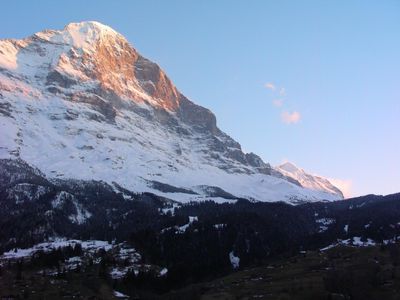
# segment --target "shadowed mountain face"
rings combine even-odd
[[[123,36],[106,26],[96,22],[69,23],[62,31],[46,30],[22,40],[0,40],[0,129],[2,133],[0,141],[0,159],[20,159],[37,168],[49,179],[103,180],[109,184],[115,183],[128,190],[135,192],[150,192],[183,202],[211,199],[219,202],[228,200],[220,195],[266,201],[286,201],[294,203],[309,201],[342,199],[342,192],[327,185],[317,187],[304,184],[296,178],[272,167],[255,154],[242,152],[240,144],[217,128],[215,115],[207,109],[193,103],[180,93],[159,66],[140,55]],[[209,190],[220,191],[211,195]]]

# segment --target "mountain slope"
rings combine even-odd
[[[334,190],[313,190],[274,169],[253,153],[245,154],[238,143],[217,128],[215,116],[208,110],[193,103],[178,91],[160,67],[140,55],[125,38],[110,28],[97,22],[70,23],[62,31],[46,30],[22,40],[0,40],[0,159],[20,159],[37,168],[50,180],[61,179],[102,180],[110,184],[116,183],[126,189],[135,192],[150,192],[183,202],[194,200],[213,199],[217,201],[229,201],[233,196],[264,201],[287,201],[291,202],[341,199],[343,195]]]

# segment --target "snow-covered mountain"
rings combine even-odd
[[[307,173],[302,169],[290,162],[286,162],[276,167],[276,170],[287,176],[292,178],[300,183],[303,187],[308,188],[313,190],[326,191],[339,195],[343,198],[343,193],[327,179],[316,175],[312,175]]]
[[[150,192],[183,202],[212,198],[216,201],[226,201],[239,197],[264,201],[286,201],[291,202],[342,199],[342,193],[330,184],[323,184],[324,179],[302,180],[307,174],[299,177],[281,167],[274,169],[255,154],[243,152],[240,145],[217,127],[215,115],[207,109],[193,103],[180,93],[159,66],[140,55],[123,36],[108,27],[97,22],[70,23],[62,30],[46,30],[21,40],[0,39],[0,159],[21,159],[44,173],[49,180],[64,179],[99,180],[135,192]]]

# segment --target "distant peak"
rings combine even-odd
[[[290,162],[286,162],[275,168],[283,174],[296,180],[304,187],[309,189],[323,191],[338,195],[342,199],[344,198],[342,193],[340,189],[335,186],[327,179],[321,176],[316,175],[312,175],[308,173],[303,169],[298,167],[294,164]]]
[[[300,170],[300,168],[299,168],[294,164],[290,162],[286,162],[277,167],[288,172],[295,172]]]

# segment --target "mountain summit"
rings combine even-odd
[[[183,202],[194,200],[212,199],[219,201],[243,198],[265,201],[287,201],[295,203],[299,201],[334,200],[344,198],[339,190],[327,185],[311,186],[283,168],[273,168],[254,153],[244,153],[240,145],[217,127],[215,115],[207,109],[195,104],[181,94],[158,65],[141,56],[124,37],[109,27],[96,22],[69,23],[63,30],[46,30],[21,40],[0,39],[0,158],[21,160],[38,169],[50,180],[98,180],[128,191],[139,192],[150,192]]]

